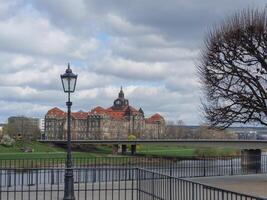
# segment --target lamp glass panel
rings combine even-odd
[[[68,84],[69,86],[68,82],[68,78],[64,77],[63,79],[62,77],[62,83],[64,92],[68,92],[68,87],[69,89]]]
[[[77,77],[72,77],[70,78],[69,79],[69,92],[74,92],[75,90],[76,83]]]

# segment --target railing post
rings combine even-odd
[[[154,200],[155,198],[154,184],[155,177],[154,176],[154,171],[152,174],[152,199]]]
[[[7,170],[8,175],[7,180],[8,183],[7,184],[8,187],[11,187],[11,170]]]
[[[206,174],[206,161],[205,163],[206,159],[204,155],[204,159],[202,160],[204,160],[204,164],[203,165],[204,168],[203,171],[204,169],[203,173],[205,173],[203,175],[205,178]]]
[[[137,169],[137,200],[140,200],[140,171],[141,170]]]
[[[231,175],[233,175],[233,157],[231,157]]]
[[[55,184],[54,183],[54,169],[52,169],[51,172],[51,185]]]
[[[33,180],[34,175],[34,171],[35,170],[31,169],[30,178],[30,184],[31,186],[34,185]]]
[[[134,198],[134,182],[133,173],[135,169],[131,168],[130,170],[130,174],[131,186],[131,199],[133,200]]]
[[[170,172],[170,176],[174,175],[173,174],[173,161],[171,161]]]
[[[92,169],[92,181],[93,183],[96,182],[96,162],[97,162],[95,157],[94,162],[94,167]]]
[[[171,184],[172,180],[171,181],[172,177],[170,176],[169,179],[170,180],[169,183],[170,192],[169,190],[170,194],[170,200],[172,200],[172,182]]]
[[[194,184],[196,183],[191,183],[192,185],[192,200],[196,199],[194,197]]]

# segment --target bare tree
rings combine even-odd
[[[168,122],[166,129],[166,138],[173,139],[184,139],[192,137],[192,131],[188,128],[187,128],[185,123],[181,120],[178,120],[176,124],[173,122]]]
[[[186,125],[183,120],[178,120],[177,123],[177,125],[176,138],[180,139],[184,139],[189,137],[187,127],[186,129]]]
[[[172,121],[167,121],[166,134],[166,138],[171,139],[175,138],[176,137],[176,133],[177,129],[175,123]]]
[[[235,139],[237,138],[236,134],[233,133],[226,130],[223,130],[213,129],[204,124],[202,125],[200,125],[195,132],[194,137],[194,139]]]
[[[229,18],[222,24],[214,28],[208,35],[205,41],[205,46],[202,52],[199,71],[204,88],[206,99],[203,103],[206,117],[211,125],[222,128],[226,128],[235,123],[259,123],[263,125],[267,125],[267,106],[266,108],[267,98],[266,90],[267,84],[267,10],[248,9],[239,12]]]
[[[8,124],[5,125],[5,134],[7,134],[12,137],[16,137],[19,135],[24,139],[37,139],[40,135],[40,131],[38,123],[38,120],[34,118],[29,118],[21,116],[17,116],[19,117],[10,117],[8,121]]]

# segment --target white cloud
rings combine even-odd
[[[131,1],[118,0],[116,4],[110,1],[58,0],[60,1],[42,0],[32,1],[17,0],[13,1],[0,1],[0,83],[0,121],[4,120],[11,115],[22,115],[43,116],[48,109],[55,106],[65,108],[66,95],[62,91],[59,75],[65,71],[67,62],[71,62],[72,71],[79,74],[78,79],[77,92],[72,97],[74,104],[73,109],[78,110],[82,109],[86,111],[97,105],[107,107],[111,105],[118,92],[120,85],[124,86],[126,96],[132,105],[143,108],[147,115],[157,112],[161,113],[169,120],[182,119],[187,124],[197,124],[201,121],[199,111],[200,86],[198,80],[195,64],[197,60],[200,44],[207,29],[212,23],[217,22],[226,14],[230,13],[237,8],[253,4],[261,6],[265,5],[264,1],[239,0],[231,3],[217,2],[209,0],[200,5],[195,0],[187,1]]]

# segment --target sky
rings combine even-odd
[[[137,108],[142,107],[146,116],[159,112],[168,121],[176,122],[181,120],[188,125],[198,125],[204,122],[200,101],[202,93],[197,71],[200,50],[203,46],[203,41],[209,29],[237,11],[248,7],[257,8],[266,8],[266,0],[200,0],[109,0],[14,0],[10,1],[0,0],[0,122],[5,122],[9,116],[18,115],[43,118],[47,111],[54,106],[65,109],[66,94],[62,90],[60,76],[65,70],[69,61],[74,73],[78,74],[76,92],[72,95],[73,109],[87,111],[98,105],[106,108],[112,105],[113,101],[117,96],[121,85],[123,86],[124,92],[131,105]]]

